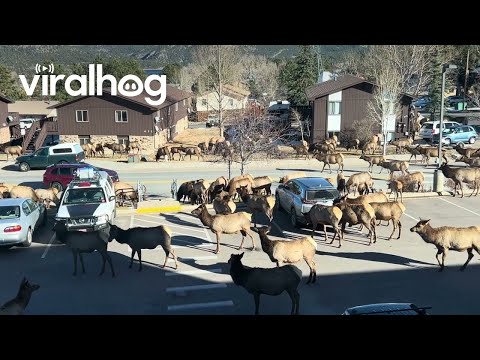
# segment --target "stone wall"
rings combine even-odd
[[[62,143],[79,143],[79,140],[78,135],[59,135],[59,142]]]
[[[0,130],[0,144],[4,144],[10,142],[10,131],[8,126],[4,127],[1,127]]]
[[[112,135],[108,136],[109,135],[91,135],[90,137],[90,141],[92,144],[96,144],[100,143],[103,145],[107,143],[118,143],[118,139],[116,135]]]

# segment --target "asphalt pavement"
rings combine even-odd
[[[70,251],[52,236],[51,223],[34,234],[34,244],[29,248],[14,248],[0,251],[0,304],[15,296],[21,279],[25,276],[32,282],[40,285],[40,289],[34,293],[25,314],[216,314],[233,315],[254,314],[253,296],[232,283],[227,262],[231,253],[239,253],[240,235],[222,235],[219,254],[214,254],[215,237],[197,218],[188,213],[119,216],[115,222],[122,227],[168,225],[172,228],[174,249],[178,259],[178,269],[173,269],[173,261],[168,261],[166,269],[159,268],[166,256],[161,248],[142,251],[143,271],[138,272],[138,260],[129,270],[130,252],[129,246],[112,241],[109,248],[117,276],[112,278],[109,269],[100,278],[101,260],[99,253],[84,254],[86,273],[73,277],[73,260]],[[400,239],[386,240],[392,227],[379,226],[377,242],[369,247],[365,229],[361,234],[355,227],[348,229],[343,246],[339,249],[336,242],[329,244],[323,240],[323,232],[317,230],[315,237],[317,244],[317,283],[307,286],[308,268],[304,262],[296,263],[304,274],[300,288],[300,314],[339,314],[348,307],[375,302],[412,302],[420,306],[432,306],[430,314],[480,314],[480,289],[475,286],[480,275],[479,258],[477,253],[465,272],[457,271],[467,258],[467,253],[449,252],[446,261],[446,270],[440,274],[435,257],[436,248],[408,230],[421,218],[430,218],[433,227],[446,225],[459,226],[480,225],[478,198],[437,197],[405,200],[406,212],[402,218],[402,234]],[[271,235],[273,239],[293,238],[311,233],[309,228],[292,229],[284,212],[275,212]],[[290,300],[286,293],[278,296],[261,296],[260,314],[290,314]],[[244,261],[246,266],[267,267],[275,266],[261,249],[258,235],[254,233],[257,250],[252,252],[250,240],[245,240]]]

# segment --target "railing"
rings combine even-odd
[[[36,150],[43,145],[43,143],[45,140],[48,133],[47,128],[49,127],[47,126],[42,126],[42,127],[35,140],[34,147],[35,151]]]
[[[34,135],[36,131],[36,130],[40,128],[40,122],[36,121],[35,121],[25,134],[24,139],[22,145],[22,152],[24,153],[27,149],[28,146]]]

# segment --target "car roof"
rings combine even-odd
[[[417,315],[423,312],[415,304],[409,303],[377,303],[375,304],[371,304],[352,307],[347,309],[348,313],[352,315],[365,315],[369,314],[374,315]]]
[[[322,177],[305,177],[301,178],[296,178],[291,180],[296,182],[300,185],[305,188],[335,188],[329,181]]]
[[[3,206],[17,206],[22,204],[27,198],[7,198],[5,199],[0,199],[0,207]]]
[[[64,163],[62,164],[53,164],[48,166],[48,168],[63,167],[92,167],[97,168],[96,166],[85,163]]]

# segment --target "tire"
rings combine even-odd
[[[476,142],[476,138],[475,137],[471,137],[469,140],[470,145],[471,144],[474,144]]]
[[[446,146],[450,146],[451,144],[451,139],[447,138],[445,140],[445,144]]]
[[[30,247],[32,243],[33,237],[32,229],[30,227],[27,232],[27,237],[25,241],[22,244],[23,247]]]
[[[290,221],[291,225],[295,228],[297,227],[299,223],[298,222],[294,208],[293,207],[290,211]]]
[[[459,148],[463,148],[461,149],[465,148],[465,144],[462,142],[458,142],[457,145],[461,147]]]
[[[63,191],[63,187],[61,183],[57,182],[52,182],[49,186],[57,189],[59,193]]]
[[[25,172],[26,172],[30,170],[30,168],[29,164],[25,162],[21,162],[19,166],[20,171]]]

